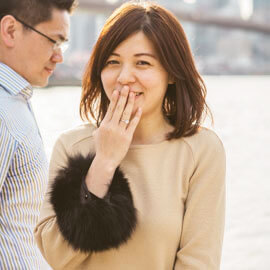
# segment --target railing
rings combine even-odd
[[[253,31],[265,34],[270,34],[270,25],[259,22],[252,20],[243,20],[240,18],[231,17],[222,15],[214,15],[204,12],[200,12],[196,11],[184,10],[181,6],[181,10],[179,7],[173,7],[173,12],[178,18],[182,20],[200,24],[217,26],[225,28],[230,28],[241,29],[247,31]],[[80,0],[79,9],[87,9],[96,12],[103,12],[110,13],[121,4],[121,0],[116,4],[109,4],[105,2],[100,1],[86,0]],[[167,8],[170,9],[169,5]]]

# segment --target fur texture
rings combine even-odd
[[[94,158],[93,154],[86,157],[77,154],[77,156],[68,158],[67,166],[59,171],[52,186],[50,200],[56,214],[59,228],[63,236],[74,249],[84,252],[97,252],[107,250],[111,248],[117,248],[128,240],[131,236],[136,227],[137,219],[132,197],[128,182],[119,168],[117,168],[107,194],[102,200],[85,189],[84,181],[89,168]]]

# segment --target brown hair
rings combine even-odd
[[[52,9],[55,8],[61,10],[65,10],[70,13],[74,10],[78,3],[78,0],[0,0],[0,20],[7,15],[12,15],[17,17],[32,26],[34,26],[42,22],[49,21],[51,18],[52,13]]]
[[[141,30],[153,44],[155,48],[161,63],[170,76],[174,80],[174,84],[169,84],[164,99],[162,108],[164,115],[175,128],[167,137],[168,139],[177,138],[184,136],[189,136],[197,132],[202,120],[204,112],[210,112],[205,100],[206,92],[206,87],[195,66],[190,47],[183,29],[176,17],[170,12],[164,8],[156,4],[147,2],[144,3],[128,2],[116,9],[106,22],[94,48],[87,66],[83,79],[83,89],[80,106],[80,112],[82,119],[90,120],[90,115],[96,122],[98,127],[105,116],[109,104],[109,100],[106,95],[101,80],[101,72],[105,65],[108,58],[118,45],[132,34]]]

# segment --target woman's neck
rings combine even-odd
[[[134,133],[132,143],[133,145],[144,144],[153,144],[161,142],[167,139],[166,138],[167,133],[173,131],[174,128],[166,120],[162,115],[159,119],[155,118],[154,120],[149,118],[143,117],[140,121]]]

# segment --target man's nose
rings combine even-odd
[[[54,52],[52,56],[52,59],[51,60],[56,63],[62,63],[63,61],[63,54],[61,50],[62,49],[58,49],[55,51]]]
[[[135,78],[134,69],[133,71],[132,67],[128,66],[122,66],[122,67],[119,74],[117,81],[119,83],[123,85],[127,85],[127,84],[135,82]]]

